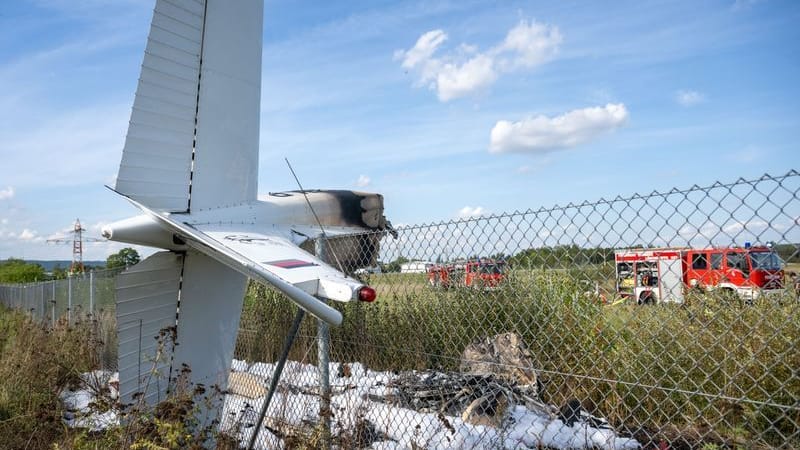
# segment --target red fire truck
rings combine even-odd
[[[685,290],[692,288],[715,290],[750,301],[762,296],[783,292],[783,262],[771,248],[762,246],[754,247],[747,245],[743,248],[736,247],[696,249],[680,248],[627,249],[615,251],[617,293],[624,297],[634,299],[640,304],[663,302],[683,303]]]
[[[438,264],[428,267],[427,272],[430,285],[435,288],[468,287],[490,289],[495,288],[502,283],[506,275],[506,266],[505,262],[486,259],[482,259],[477,261],[461,262],[445,264]]]

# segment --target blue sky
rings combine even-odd
[[[800,132],[800,2],[775,0],[578,2],[558,1],[287,2],[266,0],[265,12],[260,173],[260,193],[297,188],[282,158],[289,158],[305,187],[356,189],[384,193],[388,217],[395,223],[410,224],[532,208],[751,177],[798,168]],[[71,248],[48,246],[43,240],[63,234],[77,217],[95,237],[102,225],[137,213],[102,185],[114,183],[154,2],[147,0],[17,0],[0,3],[0,258],[69,259]],[[102,259],[120,247],[114,243],[87,246],[84,259]]]

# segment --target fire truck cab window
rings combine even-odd
[[[748,272],[748,266],[746,258],[744,253],[727,253],[727,267],[730,269],[735,269],[739,270],[743,272]]]
[[[501,269],[498,265],[492,264],[484,264],[480,266],[480,273],[498,275],[502,273]]]
[[[770,252],[751,252],[750,255],[754,269],[773,270],[780,270],[782,266],[782,261],[776,253]]]
[[[703,270],[707,269],[708,264],[707,263],[707,259],[706,254],[702,253],[703,254],[692,254],[692,269],[699,270]]]
[[[711,253],[710,257],[711,261],[711,268],[717,270],[722,268],[722,253],[720,252],[713,252],[715,253]]]

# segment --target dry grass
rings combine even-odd
[[[572,282],[576,274],[558,271],[512,277],[504,287],[493,291],[429,289],[422,276],[382,275],[372,280],[382,293],[377,303],[337,305],[345,315],[344,326],[332,329],[333,361],[359,361],[376,370],[440,369],[457,371],[462,350],[474,339],[509,331],[520,333],[529,347],[544,384],[545,400],[559,405],[574,397],[641,439],[752,446],[800,446],[800,421],[795,404],[800,395],[798,340],[800,336],[800,303],[790,296],[749,305],[707,295],[692,295],[684,305],[639,306],[623,304],[606,307],[586,292],[584,284]],[[160,446],[164,448],[189,448],[203,441],[190,412],[196,407],[197,393],[189,387],[157,409],[141,409],[130,415],[133,427],[115,427],[97,435],[63,427],[58,392],[78,382],[80,373],[100,367],[114,355],[103,351],[102,339],[113,340],[109,316],[68,326],[62,320],[51,331],[29,320],[23,313],[1,310],[0,315],[0,440],[3,448],[76,448],[80,449]],[[270,290],[252,284],[248,294],[236,356],[253,361],[274,361],[295,312],[287,302]],[[291,357],[314,363],[316,324],[306,319]],[[220,438],[221,446],[233,444]]]
[[[64,409],[58,395],[65,389],[82,387],[81,374],[99,368],[102,359],[109,356],[102,351],[106,346],[97,336],[108,336],[109,325],[90,318],[68,326],[65,320],[58,321],[51,330],[31,320],[22,312],[0,308],[0,448],[41,450],[77,449],[82,450],[120,448],[143,449],[204,449],[215,437],[218,449],[235,449],[238,445],[225,436],[217,435],[215,423],[204,424],[197,420],[199,402],[213,402],[220,398],[219,390],[199,388],[176,380],[173,391],[168,399],[152,408],[133,404],[122,409],[126,418],[123,426],[114,426],[99,432],[68,428],[62,421]],[[102,412],[115,402],[105,393],[100,393],[94,408]]]
[[[58,395],[61,390],[78,382],[81,373],[93,368],[95,354],[90,339],[90,327],[82,326],[68,327],[64,321],[59,321],[51,331],[31,321],[23,313],[1,310],[0,315],[0,440],[5,448],[51,448],[52,443],[60,441],[65,433],[61,418],[63,410]]]
[[[660,429],[701,430],[709,443],[734,445],[741,442],[781,445],[789,439],[800,447],[800,423],[795,404],[800,395],[800,381],[796,374],[800,359],[796,346],[800,335],[800,304],[788,295],[780,299],[760,300],[754,306],[706,294],[690,296],[684,305],[639,306],[627,304],[606,306],[587,293],[585,285],[573,281],[575,274],[560,271],[514,277],[501,289],[487,292],[467,289],[445,291],[428,288],[423,277],[392,274],[375,277],[370,281],[381,289],[377,303],[338,305],[346,317],[342,327],[331,329],[333,361],[359,361],[376,370],[406,370],[415,369],[458,370],[462,350],[474,339],[510,331],[521,334],[531,350],[544,383],[545,400],[559,405],[574,397],[633,434],[648,436],[656,443],[665,436]],[[241,334],[238,357],[254,361],[274,361],[279,345],[294,314],[288,303],[268,289],[250,288],[242,325],[252,334]],[[313,357],[314,321],[307,320],[294,350],[296,358]],[[260,344],[269,341],[275,344],[265,352]]]

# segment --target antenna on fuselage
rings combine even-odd
[[[284,158],[287,165],[294,178],[310,209],[316,221],[320,228],[322,235],[326,242],[328,241],[328,237],[322,224],[311,203],[294,170],[288,159],[289,158]],[[331,246],[329,246],[329,250],[333,257],[340,271],[344,272],[343,266],[340,262],[335,252]],[[319,257],[320,255],[316,255]]]

